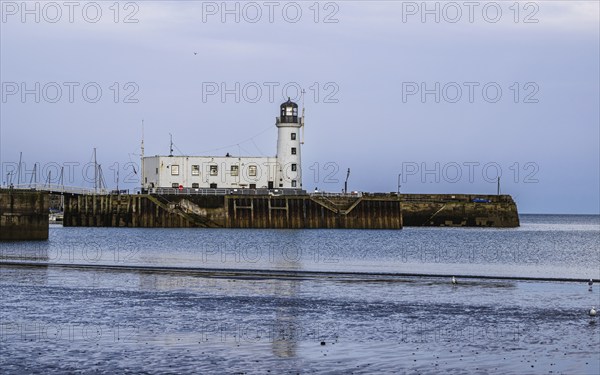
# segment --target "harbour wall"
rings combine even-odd
[[[150,195],[146,194],[128,195],[64,195],[64,226],[129,227],[166,227],[251,228],[282,228],[289,229],[312,228],[341,229],[400,229],[404,226],[508,227],[519,227],[518,211],[515,203],[510,195],[392,194],[374,194],[364,193],[360,196],[297,195],[281,196],[259,195]]]
[[[347,229],[402,229],[402,214],[399,196],[382,197],[285,195],[280,196],[260,195],[221,195],[217,196],[197,195],[65,195],[63,226],[132,227],[177,227],[240,228],[278,228],[293,229],[308,228]]]
[[[49,210],[49,194],[44,192],[7,189],[0,189],[0,240],[4,241],[23,240],[48,240]]]
[[[518,227],[520,223],[516,204],[510,195],[479,195],[457,194],[406,194],[401,196],[404,226],[442,226],[465,227],[496,227],[503,228]]]

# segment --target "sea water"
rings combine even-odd
[[[600,320],[586,315],[591,306],[600,307],[600,281],[589,291],[587,282],[573,280],[600,279],[600,216],[522,215],[519,229],[471,228],[405,228],[400,231],[378,230],[298,230],[71,228],[52,225],[48,242],[0,243],[0,369],[1,373],[86,371],[168,373],[190,372],[251,373],[435,373],[561,373],[594,374],[600,372]],[[459,281],[452,285],[451,276]]]

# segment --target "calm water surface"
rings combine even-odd
[[[574,279],[600,279],[600,218],[596,216],[523,216],[520,229],[406,228],[401,231],[148,229],[52,227],[48,243],[0,243],[0,261],[52,264],[48,267],[0,266],[0,373],[109,372],[330,373],[542,373],[595,374],[600,372],[600,321],[586,316],[590,306],[600,307],[600,281],[589,291],[586,283],[578,282],[461,278],[468,275]],[[301,271],[347,272],[346,276],[318,277],[232,277],[217,273],[208,278],[191,272],[195,268]],[[155,267],[151,270],[107,269],[104,265]],[[378,276],[377,273],[446,275],[438,277]],[[190,268],[190,272],[168,272],[168,267]],[[456,275],[460,282],[453,287],[447,275]],[[84,269],[74,267],[80,264],[95,266]]]

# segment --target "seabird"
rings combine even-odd
[[[455,285],[457,284],[457,281],[455,277],[453,275],[452,278],[452,284]]]
[[[595,307],[592,307],[590,311],[589,309],[589,316],[591,317],[595,317],[597,313],[597,310],[596,312]]]

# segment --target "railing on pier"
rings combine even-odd
[[[82,194],[86,194],[89,195],[94,194],[105,195],[111,193],[106,189],[101,189],[87,188],[68,186],[52,184],[48,184],[32,183],[33,184],[28,184],[12,185],[8,188],[14,189],[25,190],[42,191],[46,191],[52,193]]]
[[[363,192],[356,192],[358,191],[347,193],[342,193],[324,192],[318,191],[310,194],[310,196],[317,197],[343,197],[358,198],[363,196]]]
[[[295,189],[244,189],[222,188],[152,188],[147,190],[147,193],[154,195],[212,195],[216,196],[223,195],[269,195],[273,196],[288,195],[306,195],[306,191]]]
[[[401,194],[401,201],[409,203],[512,203],[512,197],[508,195],[490,195],[468,194]]]

